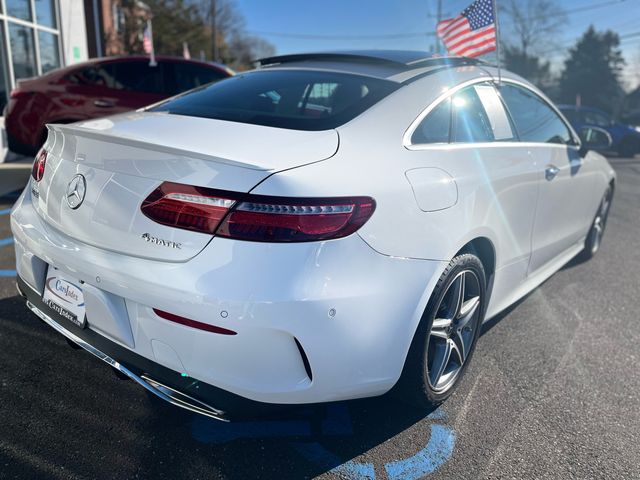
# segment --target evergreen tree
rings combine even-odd
[[[611,31],[600,33],[595,30],[591,25],[570,51],[570,56],[565,62],[565,67],[560,79],[559,90],[561,102],[574,104],[578,95],[580,96],[582,105],[597,107],[614,114],[620,108],[624,93],[620,80],[621,71],[625,63],[619,46],[620,42],[617,34]]]
[[[504,62],[507,69],[527,79],[543,90],[547,90],[550,88],[552,81],[549,62],[542,61],[539,57],[525,53],[518,47],[507,46],[504,50]]]

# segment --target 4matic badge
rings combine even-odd
[[[149,243],[155,244],[157,245],[169,247],[175,249],[181,249],[182,244],[177,242],[166,240],[153,236],[148,233],[145,233],[140,237],[144,240]]]

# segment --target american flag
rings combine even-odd
[[[143,40],[143,47],[144,51],[146,54],[150,54],[153,50],[153,41],[151,29],[149,23],[147,23],[147,25],[144,31]]]
[[[496,31],[495,14],[493,6],[493,0],[476,0],[457,17],[439,22],[437,26],[437,33],[446,47],[449,54],[459,56],[475,57],[496,50]]]

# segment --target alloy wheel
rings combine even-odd
[[[445,392],[453,386],[463,367],[471,351],[478,326],[478,318],[480,313],[481,297],[480,283],[476,273],[471,270],[464,270],[456,275],[441,300],[436,310],[436,314],[429,333],[427,352],[427,377],[429,385],[434,392],[439,393]]]

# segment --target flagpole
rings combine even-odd
[[[497,64],[498,74],[498,86],[502,85],[501,84],[501,57],[500,36],[500,32],[498,18],[497,0],[493,0],[493,7],[495,19],[496,41]]]
[[[151,19],[147,19],[147,25],[149,33],[150,41],[151,45],[150,52],[150,59],[149,66],[153,67],[157,66],[157,63],[155,57],[155,52],[154,48],[153,35],[152,24]]]

